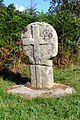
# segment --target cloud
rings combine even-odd
[[[19,10],[20,12],[25,10],[25,7],[23,6],[17,6],[16,4],[16,10]]]

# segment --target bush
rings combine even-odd
[[[1,55],[0,56],[0,62],[8,65],[14,63],[14,59],[15,60],[17,61],[18,57],[16,53],[18,50],[18,54],[20,53],[21,49],[20,41],[21,37],[21,33],[24,28],[25,27],[29,24],[33,22],[40,21],[46,22],[50,24],[54,27],[57,32],[59,40],[59,53],[57,59],[56,57],[56,62],[60,64],[60,63],[63,64],[63,63],[66,64],[70,59],[75,58],[74,61],[77,59],[80,54],[80,20],[79,16],[77,16],[73,14],[68,10],[63,10],[58,12],[58,14],[50,14],[42,12],[36,12],[34,11],[33,15],[32,13],[31,15],[29,11],[22,12],[16,11],[14,6],[15,5],[11,4],[7,7],[3,5],[0,6],[0,41],[0,51]],[[2,48],[8,49],[8,51],[7,53],[2,50]],[[19,45],[17,44],[18,42],[19,44]],[[67,62],[64,62],[65,61]]]
[[[61,58],[63,54],[63,56],[68,57],[68,59],[72,59],[71,58],[74,54],[77,58],[78,57],[77,54],[78,56],[78,51],[80,50],[79,46],[80,42],[80,18],[77,16],[73,14],[69,11],[67,10],[63,10],[65,11],[60,11],[59,13],[55,15],[55,20],[53,25],[57,32],[59,40],[58,43],[59,41],[59,54],[62,54],[61,56]]]

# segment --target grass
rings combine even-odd
[[[15,84],[17,80],[16,76],[12,77],[12,75],[11,73],[11,77],[4,77],[4,76],[2,73],[0,76],[0,120],[80,120],[80,66],[72,65],[68,65],[67,67],[61,68],[54,67],[54,76],[55,82],[62,83],[72,86],[77,90],[76,94],[70,95],[65,96],[57,98],[56,97],[48,98],[37,98],[28,100],[22,96],[18,95],[14,95],[7,93],[7,91],[5,90],[9,89],[7,88]],[[16,80],[14,80],[15,78]]]

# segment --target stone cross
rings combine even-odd
[[[57,34],[54,28],[50,25],[46,23],[42,22],[35,22],[30,24],[23,30],[25,31],[23,31],[21,36],[21,40],[23,51],[23,52],[27,57],[28,55],[31,64],[30,65],[30,71],[31,83],[33,88],[50,88],[52,87],[54,83],[53,78],[53,73],[52,58],[56,56],[58,52],[58,39]]]

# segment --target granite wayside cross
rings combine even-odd
[[[54,28],[50,25],[46,23],[42,22],[35,22],[30,24],[24,29],[23,33],[22,31],[21,39],[23,51],[24,54],[29,57],[29,59],[31,64],[30,65],[31,83],[33,88],[50,88],[52,87],[54,83],[53,78],[53,73],[52,58],[56,56],[58,52],[58,39],[57,34]]]

